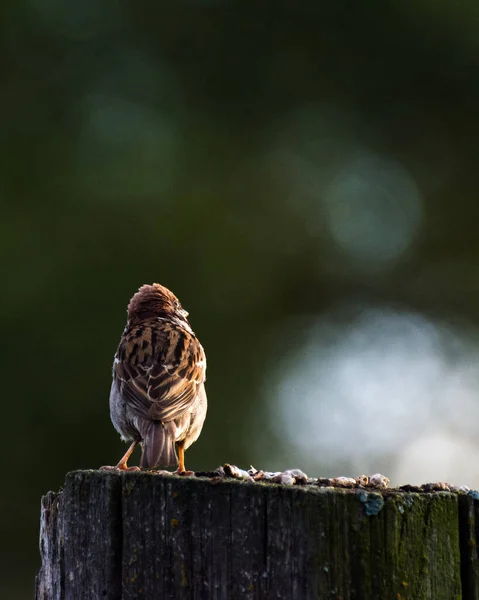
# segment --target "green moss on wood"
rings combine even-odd
[[[96,560],[88,569],[101,577],[103,557],[109,557],[109,578],[118,578],[121,589],[118,597],[174,597],[180,600],[193,597],[207,597],[213,588],[220,597],[245,600],[261,598],[371,600],[459,600],[461,596],[460,542],[458,528],[458,496],[444,491],[425,494],[326,488],[314,486],[285,486],[230,480],[211,481],[207,479],[160,476],[142,473],[111,473],[87,471],[69,474],[61,500],[64,528],[55,539],[64,541],[58,560],[69,559],[68,573],[87,556]],[[477,556],[476,536],[469,532],[479,520],[475,499],[465,495],[461,499],[463,538],[471,560]],[[99,597],[92,576],[83,579],[84,597]]]

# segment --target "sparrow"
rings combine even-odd
[[[199,438],[207,412],[207,399],[205,389],[206,359],[204,350],[189,324],[187,311],[183,309],[177,297],[167,288],[157,283],[140,287],[130,300],[127,311],[127,321],[114,360],[112,385],[110,395],[110,414],[113,425],[120,434],[123,441],[131,441],[130,447],[114,469],[123,470],[138,470],[138,467],[128,467],[127,462],[135,447],[140,443],[142,450],[140,467],[150,469],[177,465],[176,474],[194,474],[185,469],[184,452]]]

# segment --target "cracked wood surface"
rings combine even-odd
[[[479,500],[470,495],[446,492],[420,493],[339,489],[243,482],[230,479],[185,478],[144,473],[115,473],[95,471],[77,471],[67,475],[64,489],[58,493],[49,492],[42,500],[40,543],[42,565],[36,583],[36,600],[158,599],[193,600],[279,599],[292,600],[479,600],[477,536],[479,532]]]

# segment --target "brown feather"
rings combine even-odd
[[[206,375],[206,357],[203,349],[191,328],[184,310],[174,294],[159,284],[142,286],[128,304],[128,320],[115,357],[113,373],[115,391],[110,400],[115,403],[111,412],[115,419],[114,424],[127,440],[132,431],[138,431],[139,438],[143,441],[142,466],[152,466],[157,461],[168,465],[174,455],[174,442],[184,440],[185,449],[198,438],[206,413],[206,396],[204,390]],[[119,402],[124,402],[124,410]]]

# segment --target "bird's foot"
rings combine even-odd
[[[178,469],[171,474],[176,475],[190,477],[195,475],[195,472],[193,471]]]
[[[105,471],[138,471],[142,470],[139,467],[135,466],[128,467],[126,464],[119,463],[118,465],[114,466],[104,466],[100,467],[100,470]]]

